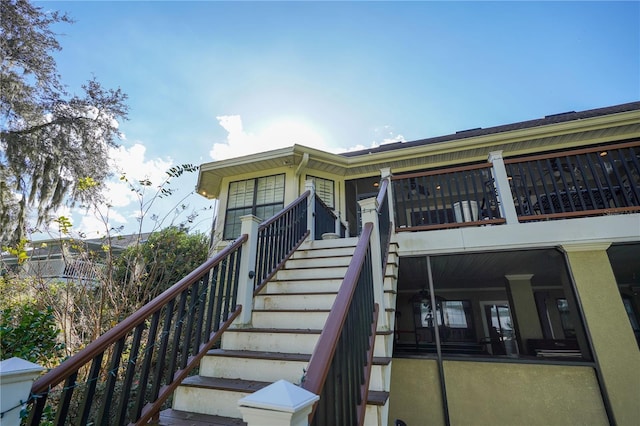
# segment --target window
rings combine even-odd
[[[267,219],[281,210],[284,206],[284,196],[285,174],[277,175],[239,181],[229,183],[229,188],[224,230],[224,239],[232,239],[238,237],[241,231],[241,223],[240,218],[245,215],[252,214],[263,219]]]
[[[314,181],[315,191],[319,197],[328,207],[333,209],[335,205],[334,198],[334,182],[335,181],[307,175],[307,179],[310,179]]]

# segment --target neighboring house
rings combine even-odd
[[[640,131],[640,101],[592,110],[550,115],[539,119],[483,129],[472,129],[418,141],[392,143],[361,151],[334,154],[298,145],[201,165],[197,191],[205,197],[220,199],[215,232],[229,242],[240,235],[241,217],[250,214],[266,220],[298,197],[313,182],[316,194],[343,222],[347,235],[357,236],[361,230],[359,200],[375,197],[382,177],[391,176],[392,242],[396,244],[399,263],[386,308],[393,337],[390,367],[382,380],[390,396],[376,423],[384,424],[400,418],[412,426],[427,424],[634,424],[640,416]]]
[[[55,281],[91,283],[97,282],[100,273],[104,268],[107,249],[114,255],[122,252],[125,248],[137,242],[142,242],[147,238],[147,234],[136,234],[112,237],[110,242],[104,238],[88,239],[82,240],[69,238],[40,240],[29,243],[25,249],[27,256],[23,263],[18,262],[17,256],[6,253],[2,253],[2,271],[17,273],[20,276],[30,276],[49,281]]]

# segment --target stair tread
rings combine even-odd
[[[248,424],[240,419],[213,415],[194,413],[171,409],[161,411],[158,425],[165,426],[245,426]]]
[[[271,382],[266,382],[250,380],[204,377],[196,375],[197,376],[191,376],[185,379],[181,385],[188,386],[240,392],[249,393],[253,393],[271,384]],[[387,391],[369,391],[368,396],[367,403],[374,405],[384,405],[389,395]]]
[[[290,353],[255,351],[233,350],[217,349],[212,349],[207,354],[211,356],[234,357],[258,359],[263,359],[283,361],[297,361],[308,362],[311,356],[310,354]],[[373,365],[388,365],[391,361],[391,357],[373,357]]]
[[[226,331],[227,333],[232,332],[239,332],[262,333],[272,333],[295,334],[319,334],[323,331],[320,329],[306,329],[272,328],[255,328],[231,328]],[[393,334],[393,331],[377,331],[375,335],[388,335]]]
[[[282,312],[280,313],[287,312],[295,313],[306,312],[311,312],[309,313],[317,312],[326,313],[331,312],[331,309],[298,309],[270,308],[265,308],[257,309],[255,308],[251,311],[256,312]]]

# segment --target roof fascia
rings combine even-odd
[[[640,110],[633,111],[560,123],[556,123],[535,127],[466,138],[449,140],[436,143],[420,145],[409,147],[401,147],[392,150],[373,153],[368,153],[354,157],[349,157],[349,165],[362,165],[371,162],[390,161],[413,157],[417,155],[452,152],[463,150],[482,148],[505,143],[514,143],[533,139],[546,138],[574,133],[626,125],[640,123]]]

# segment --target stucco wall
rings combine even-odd
[[[607,425],[608,422],[594,371],[592,367],[535,364],[445,361],[444,367],[451,425],[536,425],[545,426],[577,424],[584,425]],[[392,369],[389,425],[397,418],[404,420],[409,426],[444,425],[436,360],[394,358]]]
[[[438,376],[437,364],[435,360],[394,358],[392,363],[389,408],[389,425],[393,425],[396,419],[400,419],[406,422],[408,426],[434,425],[432,426],[444,425],[444,418],[442,410],[442,402]]]

